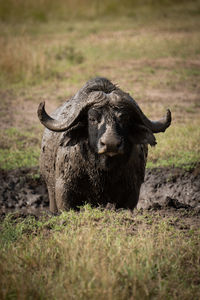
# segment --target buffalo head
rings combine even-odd
[[[84,137],[88,139],[91,150],[100,156],[105,157],[119,157],[124,155],[128,159],[132,144],[145,144],[156,145],[156,140],[153,133],[164,132],[171,122],[171,114],[169,110],[164,118],[157,121],[152,121],[147,118],[132,97],[118,88],[105,78],[97,78],[88,82],[72,99],[66,107],[66,109],[60,114],[58,119],[49,116],[46,112],[44,102],[39,105],[38,114],[41,123],[51,131],[60,132],[65,132],[70,138],[70,144],[75,139],[76,141]]]

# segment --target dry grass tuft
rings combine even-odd
[[[159,214],[139,213],[134,217],[127,211],[120,212],[104,211],[86,206],[79,214],[72,211],[64,213],[59,217],[55,217],[46,221],[35,221],[31,218],[15,222],[8,218],[3,224],[4,240],[4,247],[1,247],[0,261],[1,299],[26,299],[30,298],[39,299],[147,299],[196,299],[200,296],[198,283],[199,265],[199,239],[198,230],[194,228],[186,232],[173,226],[181,221],[168,217],[162,218]],[[15,230],[15,239],[10,233]]]
[[[6,81],[15,83],[20,81],[27,82],[33,82],[39,80],[37,79],[49,73],[53,66],[52,58],[48,56],[42,44],[35,43],[33,39],[30,36],[22,35],[17,37],[5,37],[0,40],[0,46],[1,50],[0,55],[0,67],[2,72],[2,76],[4,75]]]
[[[5,38],[0,40],[0,46],[1,50],[0,57],[0,67],[2,71],[6,76],[8,81],[19,81],[25,78],[28,82],[33,75],[36,76],[44,72],[47,67],[47,60],[42,52],[35,49],[31,40],[28,36],[23,36],[15,38]]]

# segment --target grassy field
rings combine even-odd
[[[17,0],[0,1],[0,169],[8,170],[23,167],[37,166],[43,129],[38,120],[36,113],[38,104],[45,99],[47,111],[51,112],[79,89],[89,79],[96,76],[103,76],[118,84],[123,90],[131,94],[149,118],[156,119],[164,115],[167,108],[171,108],[173,120],[171,127],[163,134],[156,134],[158,145],[150,149],[147,167],[170,166],[190,168],[200,162],[200,34],[200,1],[144,0],[123,0],[82,1],[78,0],[37,0],[33,1]],[[0,224],[0,299],[156,299],[200,299],[199,280],[200,271],[199,234],[199,218],[183,212],[171,215],[158,212],[126,211],[118,211],[95,209],[85,206],[78,212],[70,211],[54,217],[45,216],[38,219],[13,215],[7,216]]]
[[[199,284],[200,263],[199,258],[200,237],[198,223],[190,223],[190,215],[183,212],[176,215],[162,215],[158,212],[143,212],[137,211],[133,214],[126,210],[118,212],[110,210],[92,209],[88,206],[84,206],[79,213],[72,211],[66,212],[57,217],[41,217],[39,221],[33,217],[25,218],[15,215],[11,215],[6,218],[1,226],[0,241],[0,280],[1,284],[0,299],[111,299],[179,299],[186,300],[191,299],[198,300],[200,295]]]

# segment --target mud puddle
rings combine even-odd
[[[148,210],[171,210],[171,213],[178,211],[193,211],[193,214],[200,215],[200,164],[193,169],[194,170],[186,171],[181,169],[169,168],[159,168],[147,170],[145,180],[141,190],[140,199],[138,204],[138,208]],[[19,211],[20,213],[27,214],[39,214],[44,211],[48,211],[48,198],[46,186],[38,174],[39,173],[37,168],[33,168],[29,169],[18,169],[10,171],[0,170],[0,215],[3,216],[9,212]]]

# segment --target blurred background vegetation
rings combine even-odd
[[[178,9],[179,9],[189,2],[185,0],[109,0],[56,0],[58,1],[50,0],[10,0],[5,1],[1,0],[0,3],[0,19],[3,21],[23,22],[29,20],[41,22],[46,22],[50,20],[60,20],[64,21],[76,18],[84,18],[92,19],[104,16],[119,16],[124,15],[134,17],[141,13],[150,12],[165,14],[169,7],[179,6]],[[191,13],[199,13],[199,6],[190,10]],[[198,1],[189,1],[193,3]]]

